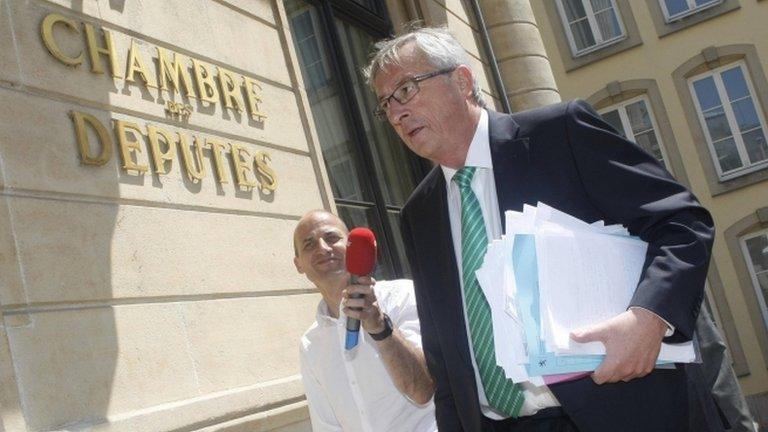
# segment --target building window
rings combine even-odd
[[[576,56],[585,54],[626,38],[618,9],[614,0],[558,0],[557,4],[566,30],[572,53]]]
[[[409,276],[408,266],[401,240],[399,214],[406,200],[425,172],[419,159],[404,146],[389,125],[373,119],[371,113],[376,103],[375,95],[366,87],[359,71],[366,62],[373,43],[389,34],[390,24],[385,20],[383,0],[285,0],[285,7],[297,56],[326,169],[338,213],[349,227],[365,226],[371,228],[377,236],[379,254],[375,278],[386,279]]]
[[[768,302],[768,230],[764,230],[758,233],[746,236],[741,240],[742,249],[757,296],[764,323],[768,328],[768,308],[766,305]]]
[[[727,180],[765,167],[768,163],[768,146],[765,133],[765,118],[754,98],[754,91],[743,63],[725,66],[690,79],[689,83],[699,118],[712,154],[716,169],[721,180]]]
[[[661,5],[667,22],[672,22],[699,12],[723,2],[721,0],[660,0]]]
[[[670,169],[661,141],[655,119],[646,96],[642,96],[633,98],[616,105],[603,109],[599,111],[604,120],[610,124],[622,135],[631,141],[635,142],[647,152],[654,156],[660,163]]]

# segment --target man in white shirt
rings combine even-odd
[[[316,321],[302,337],[300,348],[301,371],[309,406],[313,431],[384,432],[397,431],[431,432],[437,430],[432,399],[435,386],[427,369],[421,346],[421,339],[412,281],[402,280],[375,282],[371,277],[360,277],[355,285],[349,285],[350,276],[345,267],[348,229],[338,217],[326,211],[318,210],[308,213],[300,220],[294,232],[295,265],[298,272],[305,275],[320,291],[322,298],[317,309]],[[360,319],[362,328],[358,346],[348,351],[344,348],[347,317]]]

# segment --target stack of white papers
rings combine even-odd
[[[641,275],[648,243],[630,236],[624,226],[606,225],[601,221],[589,224],[540,202],[536,207],[525,206],[523,212],[506,211],[505,236],[490,243],[482,265],[475,274],[491,308],[497,362],[514,382],[528,381],[536,385],[548,384],[570,379],[596,369],[605,357],[605,346],[600,342],[581,344],[569,339],[572,331],[609,319],[626,311]],[[659,367],[670,367],[669,362],[693,362],[696,357],[692,342],[680,344],[663,344],[658,360]]]

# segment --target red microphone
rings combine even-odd
[[[356,283],[357,277],[366,276],[372,273],[376,265],[377,246],[374,233],[370,229],[358,227],[351,230],[348,236],[348,241],[346,253],[346,266],[347,270],[351,275],[350,282],[352,284]],[[358,342],[360,323],[358,319],[348,317],[346,325],[346,334],[345,349],[349,350],[355,347]]]

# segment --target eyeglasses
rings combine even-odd
[[[420,88],[418,83],[433,77],[453,72],[457,67],[451,67],[415,76],[405,81],[401,84],[388,96],[380,100],[373,112],[377,119],[384,121],[387,119],[387,113],[390,106],[391,99],[395,99],[399,104],[407,104],[419,92]]]

